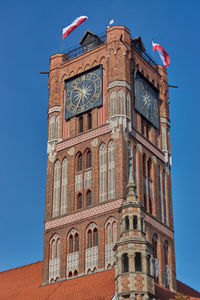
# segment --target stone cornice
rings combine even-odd
[[[48,114],[55,112],[60,112],[61,110],[61,106],[53,106],[55,107],[51,107],[48,111]]]
[[[112,81],[114,82],[110,82],[107,87],[108,90],[114,87],[125,87],[129,89],[131,92],[131,88],[130,84],[125,81]]]
[[[103,126],[93,130],[91,130],[87,132],[71,138],[69,138],[66,140],[61,142],[56,145],[56,150],[57,152],[62,150],[76,145],[97,137],[110,132],[110,128],[109,124],[104,126]]]

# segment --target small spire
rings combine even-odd
[[[132,162],[132,156],[130,159],[130,167],[129,178],[127,186],[127,193],[126,200],[129,202],[136,202],[137,200],[136,187],[133,176],[133,170],[131,160]]]

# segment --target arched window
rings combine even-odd
[[[119,114],[124,115],[125,113],[125,95],[123,91],[121,90],[119,91],[118,92],[118,103],[119,107],[118,112]]]
[[[147,257],[147,272],[150,276],[151,272],[151,257],[149,254]]]
[[[113,224],[113,242],[115,242],[116,244],[117,240],[117,224],[115,221]]]
[[[60,123],[60,118],[59,114],[56,118],[55,123],[55,139],[59,139],[59,135]]]
[[[168,243],[166,240],[164,243],[164,257],[165,265],[168,265]]]
[[[160,221],[162,221],[162,208],[161,193],[161,175],[160,166],[158,166],[158,190],[159,204],[159,209]]]
[[[50,119],[49,124],[49,140],[53,140],[55,137],[55,118],[53,115]]]
[[[79,129],[79,133],[83,132],[83,118],[81,115],[78,120]]]
[[[60,244],[61,242],[58,234],[54,234],[50,241],[50,251],[49,268],[49,282],[52,282],[57,280],[60,276]]]
[[[75,252],[79,251],[79,237],[77,232],[74,237],[75,241]]]
[[[87,206],[90,206],[92,203],[92,195],[90,189],[88,192],[87,190],[86,198]]]
[[[74,252],[73,249],[73,235],[70,235],[69,240],[69,253],[73,253]]]
[[[125,231],[128,231],[129,229],[129,218],[127,215],[125,218]]]
[[[74,272],[74,276],[78,276],[78,271],[76,269]]]
[[[166,201],[166,197],[165,182],[165,172],[164,169],[162,173],[163,185],[162,183],[163,189],[163,199],[164,213],[164,221],[166,225],[167,223],[167,210]]]
[[[86,156],[86,168],[91,168],[92,166],[92,156],[91,151],[87,151]]]
[[[149,158],[147,162],[147,166],[148,180],[148,184],[149,200],[149,211],[152,215],[152,197],[153,199],[152,192],[152,185],[151,174],[151,170],[152,162],[150,158]]]
[[[92,129],[92,114],[90,113],[88,113],[87,118],[87,126],[88,130],[91,129]]]
[[[115,196],[115,167],[114,150],[114,142],[112,141],[111,140],[108,146],[108,199],[113,199]]]
[[[92,232],[90,228],[87,233],[88,244],[88,248],[91,248],[92,246]]]
[[[136,230],[137,228],[137,216],[133,216],[133,229]]]
[[[78,195],[78,209],[82,208],[82,195],[80,192]]]
[[[105,144],[101,144],[99,151],[99,168],[100,172],[99,177],[100,177],[99,190],[99,196],[100,202],[107,200],[107,153],[106,146]]]
[[[152,240],[153,252],[153,257],[157,259],[157,242],[158,238],[157,234],[154,233],[153,236]]]
[[[115,115],[116,113],[116,93],[117,92],[113,91],[110,96],[110,115],[111,117]]]
[[[144,206],[146,212],[147,206],[147,185],[146,170],[146,156],[147,155],[143,154],[143,181],[144,197]]]
[[[135,271],[138,272],[142,272],[142,266],[141,257],[141,253],[137,252],[135,254]]]
[[[80,152],[77,157],[77,171],[82,171],[82,155]]]
[[[60,197],[60,162],[57,160],[54,167],[54,181],[53,198],[53,206],[52,217],[58,216],[59,214]]]
[[[130,116],[130,96],[128,92],[126,95],[126,114],[129,118]]]
[[[107,242],[110,243],[111,243],[111,224],[109,223],[107,227]]]
[[[62,182],[61,199],[61,214],[65,214],[67,211],[67,190],[68,174],[68,162],[67,158],[64,158],[63,162],[62,163]]]
[[[72,277],[72,272],[70,271],[68,275],[68,277]]]
[[[127,252],[126,254],[125,252],[122,256],[122,273],[130,272],[129,271],[129,260]]]
[[[97,228],[94,228],[93,233],[93,244],[94,248],[96,246],[98,246],[98,232]]]

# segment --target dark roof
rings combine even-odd
[[[84,34],[82,38],[79,43],[82,45],[87,37],[90,36],[91,36],[97,39],[100,39],[98,36],[89,30],[87,30]]]

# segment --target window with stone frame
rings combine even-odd
[[[115,198],[115,165],[114,150],[115,152],[114,146],[114,142],[112,141],[110,141],[108,145],[108,198],[109,200]]]
[[[54,168],[54,180],[53,197],[53,202],[52,217],[55,217],[59,215],[60,207],[60,175],[61,169],[60,162],[58,159],[55,163]]]
[[[103,142],[100,146],[99,151],[99,173],[100,171],[99,178],[99,201],[102,202],[106,200],[107,200],[107,149],[105,144]]]
[[[51,116],[49,122],[49,141],[53,140],[54,138],[55,140],[55,116]]]
[[[115,259],[113,248],[117,241],[117,225],[116,221],[114,217],[110,217],[105,224],[105,268],[110,268],[114,265]]]
[[[125,95],[123,90],[119,90],[117,96],[118,100],[117,98],[118,102],[118,114],[123,115],[125,115]]]
[[[60,242],[61,244],[60,238],[58,234],[54,234],[50,241],[50,251],[49,268],[49,282],[53,282],[57,281],[58,278],[60,278]]]
[[[77,208],[80,209],[82,208],[83,204],[82,193],[79,193],[77,199]]]
[[[86,169],[93,167],[92,166],[92,154],[90,150],[89,149],[86,153]]]
[[[76,271],[78,275],[79,263],[79,238],[78,231],[74,228],[72,228],[68,234],[67,241],[67,256],[66,269],[66,273],[68,277],[76,276]]]
[[[128,231],[129,229],[129,216],[125,216],[125,231]]]
[[[91,206],[92,202],[92,193],[89,189],[86,194],[86,204],[87,206]]]
[[[136,252],[135,255],[135,271],[138,272],[142,272],[142,266],[141,253],[140,252]]]
[[[62,180],[61,197],[61,205],[60,212],[61,214],[65,214],[67,211],[67,195],[68,179],[68,162],[67,158],[64,158],[62,164]]]
[[[87,228],[86,233],[87,238],[86,239],[86,244],[87,246],[85,254],[86,256],[86,263],[85,268],[86,268],[85,272],[88,273],[88,272],[90,273],[96,271],[98,268],[98,229],[96,224],[95,223],[91,223]]]
[[[115,115],[116,115],[116,109],[117,105],[116,101],[117,102],[116,100],[117,96],[116,98],[116,93],[117,92],[113,91],[112,92],[110,95],[110,117],[111,117]]]
[[[125,254],[122,254],[122,259],[121,257],[122,263],[122,273],[126,273],[129,272],[129,258],[127,253],[123,253]]]

